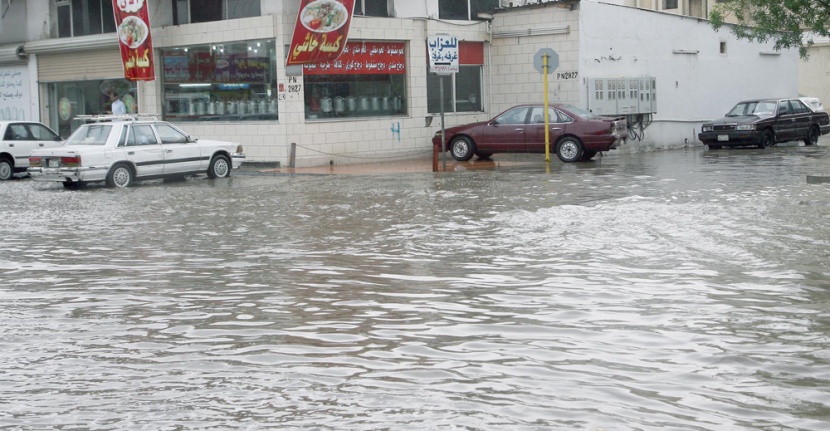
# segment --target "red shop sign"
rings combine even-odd
[[[336,60],[304,65],[304,74],[309,75],[342,74],[406,74],[406,55],[404,42],[359,42],[355,41],[347,44],[341,55]]]
[[[125,78],[132,80],[155,80],[152,42],[150,30],[148,7],[146,0],[113,0],[113,8],[116,27],[116,32],[119,42]]]
[[[302,0],[295,27],[289,52],[286,61],[286,65],[292,65],[314,63],[336,59],[340,56],[346,46],[355,0]]]

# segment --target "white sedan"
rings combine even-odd
[[[245,158],[241,145],[236,143],[194,138],[171,124],[151,117],[120,116],[89,117],[90,122],[79,127],[69,138],[62,147],[33,151],[29,159],[29,173],[33,180],[59,182],[68,188],[79,187],[91,182],[105,182],[108,187],[127,187],[137,180],[171,177],[176,177],[204,173],[211,178],[220,178],[229,176],[232,169],[239,168]]]
[[[61,146],[63,141],[60,136],[42,123],[29,121],[0,121],[0,180],[10,180],[15,172],[26,172],[29,165],[29,156],[34,149]]]

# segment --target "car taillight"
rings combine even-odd
[[[43,162],[41,157],[31,156],[29,158],[29,165],[32,167],[41,167],[43,166]]]
[[[75,156],[71,157],[61,157],[61,165],[65,167],[77,167],[81,165],[81,157],[79,156]]]

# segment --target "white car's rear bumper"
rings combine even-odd
[[[30,167],[27,170],[32,179],[38,181],[65,182],[83,182],[100,181],[104,180],[108,167],[90,167],[56,168]]]

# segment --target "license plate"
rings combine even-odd
[[[48,166],[51,168],[55,168],[60,167],[60,160],[58,159],[49,159],[48,162]]]
[[[729,141],[729,136],[727,135],[718,135],[717,139],[719,140],[717,141]]]

